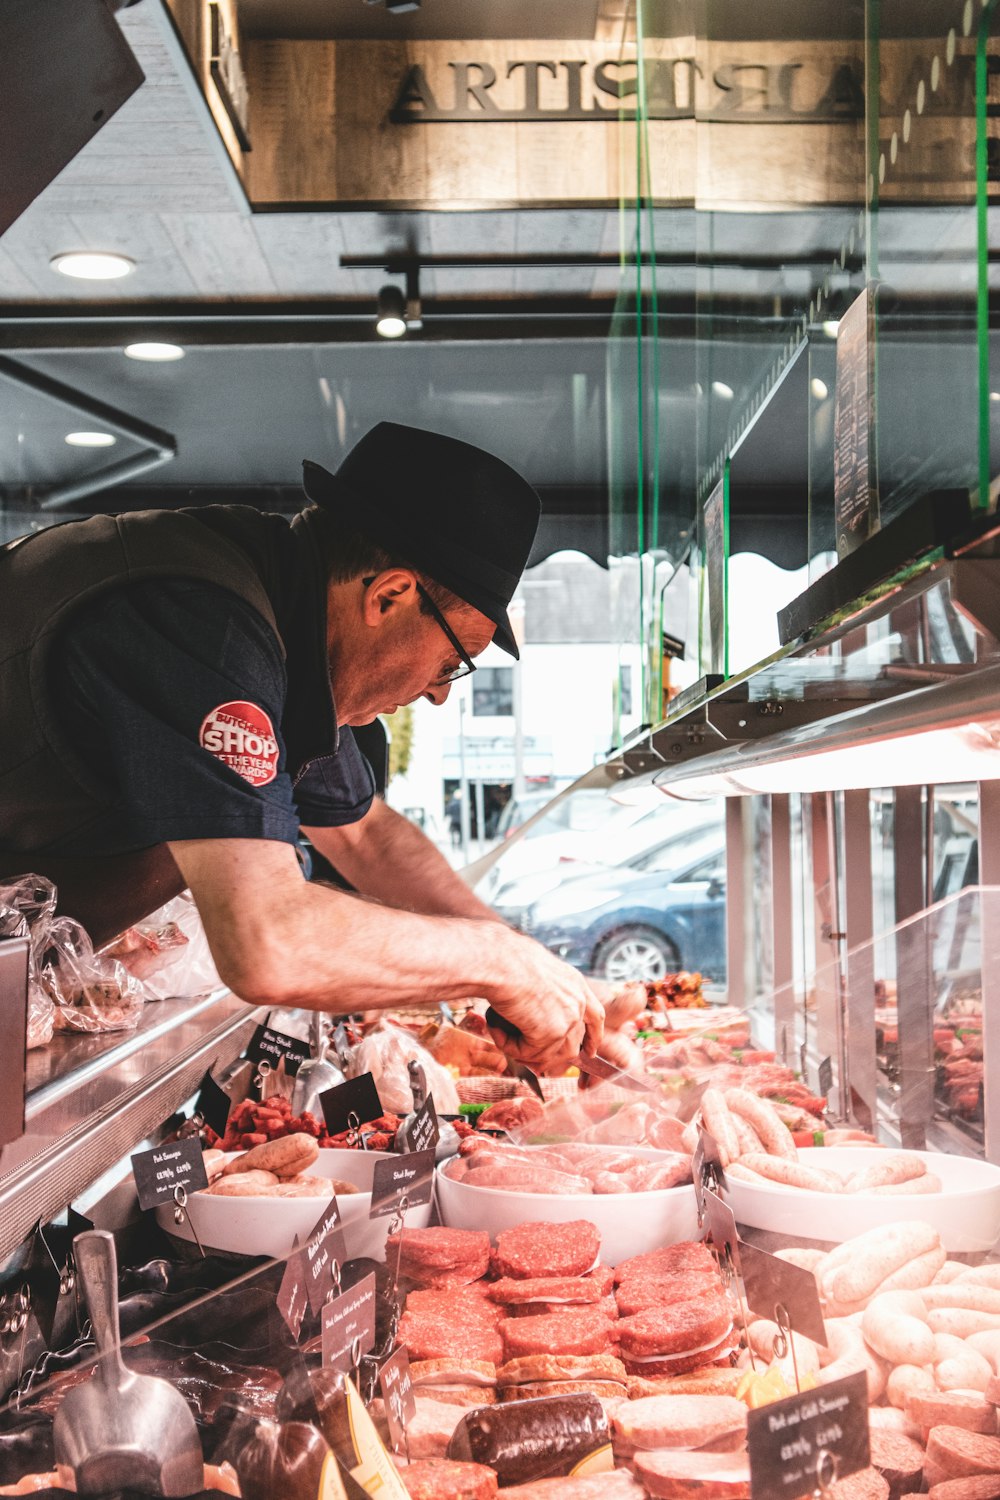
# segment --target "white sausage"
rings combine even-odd
[[[934,1285],[948,1285],[960,1278],[963,1272],[968,1269],[962,1262],[948,1259],[934,1278]]]
[[[927,1286],[922,1294],[927,1308],[958,1308],[987,1313],[1000,1313],[1000,1290],[979,1285],[958,1283],[944,1286]]]
[[[829,1350],[835,1356],[834,1360],[820,1371],[819,1382],[824,1384],[854,1373],[863,1372],[867,1375],[869,1403],[873,1403],[879,1399],[885,1390],[886,1378],[886,1368],[871,1350],[857,1325],[852,1320],[830,1320],[825,1323]]]
[[[738,1114],[732,1111],[730,1116],[739,1142],[741,1157],[745,1152],[758,1153],[762,1151],[766,1151],[766,1147],[750,1124]]]
[[[921,1176],[898,1183],[881,1186],[870,1189],[871,1195],[884,1196],[903,1196],[926,1195],[940,1193],[942,1189],[942,1180],[935,1174],[926,1172]]]
[[[941,1391],[970,1390],[984,1391],[993,1373],[989,1362],[966,1345],[964,1352],[939,1362],[935,1367],[935,1379]]]
[[[862,1316],[862,1329],[865,1341],[875,1352],[895,1365],[925,1366],[933,1361],[935,1354],[934,1337],[926,1321],[926,1310],[919,1293],[904,1291],[895,1291],[881,1294],[873,1299]]]
[[[976,1267],[964,1267],[961,1273],[957,1279],[963,1284],[968,1283],[982,1285],[1000,1289],[1000,1263],[992,1263]]]
[[[848,1189],[853,1192],[866,1192],[876,1188],[902,1183],[925,1174],[926,1166],[921,1158],[911,1153],[898,1152],[888,1153],[880,1160],[871,1162],[868,1166],[852,1175],[848,1182]]]
[[[902,1364],[895,1367],[890,1371],[887,1382],[887,1397],[893,1407],[904,1409],[908,1398],[918,1392],[930,1393],[938,1390],[933,1372],[925,1367]]]
[[[705,1129],[712,1135],[716,1142],[723,1168],[740,1156],[739,1142],[726,1101],[721,1091],[710,1087],[704,1091],[701,1101],[701,1113]]]
[[[927,1317],[928,1324],[934,1332],[949,1333],[963,1339],[975,1334],[1000,1329],[1000,1314],[996,1314],[956,1308],[937,1308],[929,1311]]]
[[[802,1269],[812,1271],[815,1275],[826,1259],[826,1253],[820,1250],[801,1247],[790,1247],[775,1252],[776,1257]]]
[[[971,1335],[967,1341],[968,1345],[990,1362],[995,1373],[1000,1373],[1000,1330],[991,1330]]]
[[[791,1132],[771,1104],[744,1088],[732,1088],[725,1091],[725,1099],[731,1111],[748,1122],[768,1153],[792,1160],[797,1159],[797,1150]]]
[[[940,1245],[907,1262],[883,1281],[878,1288],[878,1292],[898,1290],[922,1290],[932,1284],[933,1279],[943,1262],[946,1254],[944,1247]]]
[[[771,1180],[787,1186],[826,1193],[842,1191],[842,1184],[828,1173],[782,1156],[774,1156],[763,1153],[748,1153],[742,1160],[742,1165]]]
[[[932,1227],[921,1221],[903,1221],[895,1224],[881,1227],[847,1243],[846,1248],[853,1252],[847,1264],[839,1268],[828,1284],[833,1299],[846,1303],[859,1301],[874,1294],[888,1277],[919,1256],[940,1247],[939,1237]]]

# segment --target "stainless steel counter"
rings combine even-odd
[[[134,1033],[109,1033],[99,1036],[61,1032],[48,1047],[28,1053],[26,1134],[0,1151],[0,1261],[11,1253],[36,1223],[57,1213],[154,1129],[196,1091],[204,1073],[214,1063],[224,1066],[238,1056],[267,1011],[250,1007],[222,988],[204,999],[157,1001],[146,1006],[139,1028]]]

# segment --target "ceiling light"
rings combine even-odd
[[[124,255],[110,252],[70,252],[57,255],[50,260],[53,268],[63,274],[81,279],[100,280],[122,278],[134,269],[134,262]]]
[[[124,347],[124,354],[134,360],[150,362],[169,362],[183,359],[185,351],[179,346],[169,343],[151,341],[133,343]]]
[[[826,400],[829,394],[828,388],[824,381],[817,377],[813,377],[810,382],[810,390],[813,397],[818,401]]]
[[[827,320],[822,323],[822,330],[825,335],[832,339],[836,339],[839,328],[839,320]]]
[[[994,403],[1000,402],[1000,392],[996,391],[991,391],[989,397],[990,401]]]
[[[721,381],[716,380],[712,382],[712,392],[721,398],[728,400],[733,398],[734,392],[733,388]]]
[[[74,431],[65,435],[65,442],[71,446],[97,448],[113,446],[116,442],[116,438],[110,433],[94,431]]]
[[[376,331],[382,338],[393,339],[402,337],[407,331],[404,296],[402,290],[397,286],[388,283],[378,292]]]

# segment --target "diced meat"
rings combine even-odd
[[[527,1222],[498,1234],[495,1259],[498,1273],[501,1277],[524,1279],[580,1276],[590,1271],[598,1258],[600,1247],[600,1235],[595,1225],[584,1218],[563,1223]]]

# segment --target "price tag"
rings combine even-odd
[[[216,1081],[209,1070],[204,1076],[195,1104],[195,1110],[221,1139],[225,1134],[232,1103],[231,1098]]]
[[[862,1371],[812,1390],[768,1404],[748,1413],[748,1447],[751,1476],[751,1500],[797,1500],[869,1466],[870,1458],[867,1388],[867,1377]]]
[[[208,1182],[201,1145],[197,1137],[190,1137],[132,1155],[131,1160],[140,1206],[144,1210],[173,1199],[176,1187],[181,1186],[190,1194],[206,1186]]]
[[[308,1303],[307,1280],[301,1255],[298,1250],[299,1242],[296,1235],[293,1253],[288,1257],[277,1297],[277,1307],[294,1339],[298,1340]]]
[[[379,1383],[382,1393],[391,1448],[397,1452],[405,1446],[406,1429],[416,1412],[415,1398],[413,1393],[408,1355],[405,1348],[399,1348],[379,1369]]]
[[[704,1217],[704,1195],[707,1190],[725,1189],[726,1183],[717,1142],[711,1134],[703,1128],[699,1128],[697,1144],[692,1159],[692,1173],[698,1204],[699,1217]]]
[[[335,1136],[348,1129],[353,1115],[361,1125],[383,1116],[384,1111],[372,1073],[365,1074],[325,1091],[318,1096],[329,1135]]]
[[[405,1195],[408,1207],[430,1202],[433,1194],[435,1159],[434,1149],[400,1155],[385,1155],[375,1163],[369,1218],[376,1218],[394,1214],[398,1209],[401,1200]]]
[[[309,1305],[315,1315],[319,1314],[339,1281],[339,1272],[335,1274],[334,1265],[342,1269],[346,1259],[346,1246],[337,1199],[334,1195],[310,1234],[302,1252]]]
[[[407,1152],[416,1152],[436,1149],[440,1134],[439,1126],[433,1098],[428,1097],[426,1101],[415,1113],[412,1120],[403,1133]]]
[[[740,1270],[740,1244],[733,1212],[714,1192],[706,1190],[704,1194],[704,1212],[706,1235],[722,1262],[729,1261],[738,1274]]]
[[[740,1243],[741,1271],[748,1307],[759,1316],[776,1321],[776,1311],[780,1306],[785,1312],[785,1321],[791,1330],[815,1342],[826,1345],[825,1328],[816,1280],[812,1272],[791,1264],[752,1245]]]
[[[288,1036],[265,1026],[258,1026],[247,1048],[247,1055],[255,1064],[265,1060],[275,1067],[284,1059],[286,1076],[295,1076],[302,1062],[311,1056],[310,1044],[306,1041]]]
[[[322,1315],[322,1364],[349,1373],[355,1368],[361,1356],[373,1348],[375,1340],[376,1296],[376,1278],[373,1272],[325,1305]]]

